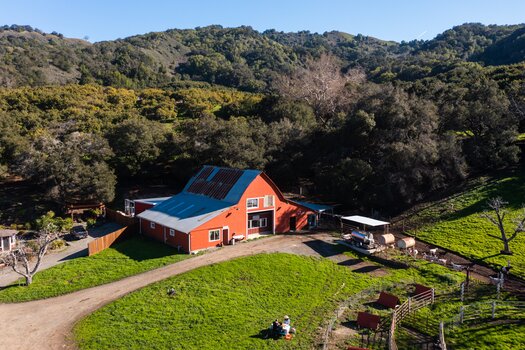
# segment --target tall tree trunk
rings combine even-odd
[[[513,254],[510,249],[509,245],[509,241],[505,239],[506,240],[503,240],[504,248],[505,249],[501,250],[501,252],[502,254],[511,255]]]

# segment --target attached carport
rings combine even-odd
[[[308,224],[309,228],[313,228],[318,226],[321,220],[321,216],[325,213],[329,213],[333,215],[333,207],[328,205],[314,203],[308,202],[296,201],[292,201],[302,206],[315,212],[315,214],[311,214],[308,218]]]

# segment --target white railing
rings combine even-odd
[[[525,315],[525,302],[521,301],[495,301],[482,302],[466,305],[462,305],[460,308],[459,313],[455,318],[453,323],[460,324],[469,321],[477,320],[485,318],[495,319],[498,313],[507,316],[514,313],[516,314]]]

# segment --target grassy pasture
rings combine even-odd
[[[204,267],[165,280],[142,289],[106,306],[80,322],[74,330],[81,349],[288,349],[309,349],[314,342],[317,329],[329,313],[333,312],[338,302],[352,293],[367,288],[373,280],[364,274],[353,274],[347,268],[339,266],[328,260],[284,254],[262,254]],[[281,319],[288,313],[299,333],[291,341],[263,339],[263,333],[275,318]],[[176,291],[175,297],[168,297],[166,291],[173,286]]]
[[[146,287],[106,306],[80,322],[74,330],[80,349],[311,349],[318,341],[319,328],[331,315],[340,302],[359,292],[371,289],[379,284],[391,286],[397,282],[417,282],[431,284],[444,289],[457,284],[463,278],[459,273],[450,273],[441,266],[425,262],[417,263],[417,268],[395,270],[379,266],[386,269],[386,275],[374,278],[365,273],[356,273],[327,259],[275,253],[258,255],[200,268]],[[265,330],[273,319],[282,317],[286,314],[290,315],[294,326],[298,329],[298,333],[291,341],[263,339],[261,332]],[[166,292],[172,286],[176,291],[175,297],[168,297]],[[350,259],[358,258],[352,253],[346,253]],[[372,291],[369,298],[377,298],[377,293]]]
[[[90,257],[76,258],[37,273],[34,278],[33,282],[29,287],[14,285],[0,290],[0,302],[19,302],[47,298],[56,296],[114,281],[152,269],[177,262],[190,256],[186,254],[178,254],[176,250],[164,244],[140,237],[135,236],[115,244],[110,248]]]
[[[480,179],[477,184],[463,192],[439,202],[431,203],[424,209],[411,218],[406,224],[419,227],[409,232],[417,237],[434,244],[456,251],[473,260],[487,263],[497,268],[507,264],[507,260],[511,261],[514,274],[525,277],[525,233],[521,233],[510,243],[510,247],[514,254],[510,256],[499,254],[503,247],[502,242],[488,235],[490,233],[496,235],[500,234],[497,228],[486,219],[479,216],[483,211],[488,209],[487,200],[494,197],[499,197],[508,202],[508,213],[506,221],[507,232],[513,232],[515,225],[512,221],[524,213],[522,207],[525,202],[525,171],[521,169],[497,177]]]

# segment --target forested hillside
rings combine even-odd
[[[224,28],[218,26],[153,33],[93,44],[83,40],[65,38],[59,33],[48,34],[26,26],[4,26],[0,31],[0,176],[17,175],[36,184],[55,201],[89,200],[112,201],[117,181],[178,184],[186,180],[202,163],[264,169],[284,188],[306,183],[319,196],[357,208],[378,208],[391,212],[462,180],[467,176],[509,166],[519,161],[518,137],[525,110],[523,26],[484,26],[480,24],[467,24],[452,28],[431,40],[398,43],[338,32],[316,34],[307,32],[287,33],[270,30],[260,33],[248,27]]]
[[[0,29],[0,84],[7,87],[34,85],[74,83],[95,83],[108,86],[129,87],[157,87],[184,80],[197,80],[252,91],[265,91],[275,77],[304,65],[305,59],[323,54],[332,54],[340,58],[343,68],[360,66],[375,80],[390,80],[396,77],[403,80],[411,80],[434,75],[452,67],[460,61],[468,61],[494,65],[519,63],[524,60],[524,26],[486,26],[479,24],[465,24],[448,30],[429,41],[416,41],[397,43],[360,35],[352,35],[340,32],[328,32],[321,34],[306,32],[286,33],[269,30],[261,33],[249,27],[225,28],[218,26],[150,33],[112,41],[99,42],[94,44],[82,40],[65,38],[59,33],[48,34],[27,26],[5,26]]]

